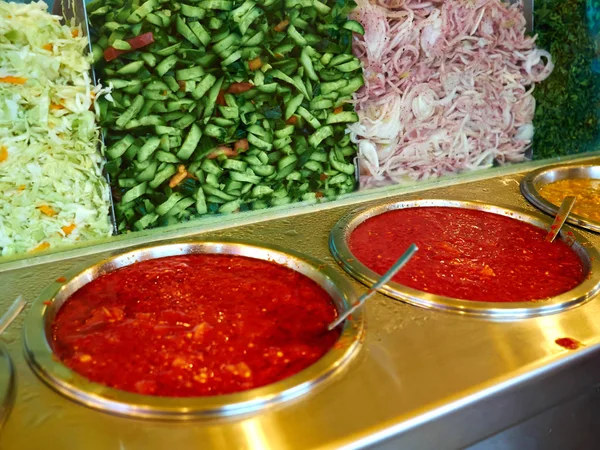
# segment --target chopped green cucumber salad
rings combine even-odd
[[[0,2],[0,255],[7,255],[50,248],[64,243],[109,236],[112,230],[109,218],[109,188],[101,172],[102,157],[97,150],[99,131],[95,123],[94,100],[103,93],[99,88],[93,88],[89,75],[90,63],[83,53],[88,41],[81,36],[81,30],[60,24],[58,18],[47,13],[45,3],[19,4]]]
[[[99,100],[101,122],[108,148],[106,170],[111,175],[119,231],[136,230],[175,223],[209,213],[227,213],[334,197],[355,190],[355,148],[346,132],[347,124],[358,120],[351,102],[352,94],[363,85],[361,62],[352,55],[352,32],[363,33],[362,25],[346,18],[356,3],[344,0],[186,0],[186,4],[172,0],[95,0],[87,6],[92,29],[93,53],[97,73],[104,84],[112,86],[112,99]]]

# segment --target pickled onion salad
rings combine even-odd
[[[381,0],[377,3],[360,0],[352,17],[365,27],[364,37],[355,33],[353,47],[355,55],[361,59],[364,67],[365,86],[353,96],[360,121],[348,126],[352,140],[358,144],[361,169],[361,187],[370,187],[393,183],[436,178],[443,175],[525,160],[534,132],[532,123],[535,110],[534,86],[548,77],[554,68],[549,52],[535,47],[535,37],[527,37],[521,3],[510,5],[499,0],[459,0],[455,1]]]
[[[99,130],[96,124],[95,99],[107,92],[100,87],[94,87],[89,76],[90,64],[84,53],[88,42],[79,28],[60,24],[60,18],[47,13],[46,4],[41,2],[28,5],[0,2],[0,256],[51,248],[65,242],[100,238],[111,234],[109,215],[109,190],[101,172],[102,158],[97,149]]]

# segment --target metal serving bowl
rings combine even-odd
[[[539,189],[546,185],[556,181],[567,179],[579,179],[583,178],[594,179],[600,179],[600,165],[566,165],[539,169],[531,172],[523,178],[520,185],[521,191],[527,200],[536,207],[549,214],[555,215],[559,207],[548,201],[540,194]],[[582,227],[595,232],[600,232],[600,222],[572,213],[567,218],[568,223]]]
[[[92,382],[68,368],[54,356],[51,346],[51,325],[57,313],[66,300],[81,287],[102,275],[137,262],[170,256],[190,254],[221,254],[236,255],[270,261],[283,265],[301,273],[318,283],[332,298],[338,310],[343,311],[356,301],[356,296],[349,282],[331,270],[303,256],[282,250],[232,242],[185,242],[137,249],[99,262],[91,267],[75,269],[64,277],[68,280],[63,283],[56,282],[44,290],[32,306],[26,321],[24,331],[25,355],[32,369],[41,379],[59,392],[70,398],[93,408],[116,414],[147,418],[155,418],[179,420],[207,416],[219,416],[250,412],[278,402],[294,398],[312,389],[322,381],[338,373],[359,349],[364,328],[363,316],[360,311],[345,322],[339,340],[322,358],[306,369],[288,378],[266,386],[238,393],[217,396],[180,398],[150,396],[126,392]]]
[[[507,318],[521,318],[553,313],[572,308],[588,300],[600,290],[600,253],[580,234],[564,226],[559,236],[561,240],[567,242],[581,259],[586,275],[584,281],[572,290],[548,299],[534,301],[501,303],[465,300],[431,294],[393,282],[389,283],[380,290],[391,297],[421,307],[442,310],[478,316],[494,317],[500,319]],[[330,233],[330,250],[337,261],[347,272],[360,281],[371,286],[380,276],[356,259],[350,250],[348,244],[348,238],[358,225],[371,217],[396,209],[420,207],[447,207],[473,209],[510,217],[545,229],[549,226],[548,217],[540,214],[531,214],[478,202],[429,199],[396,202],[353,211],[339,220]]]
[[[15,383],[14,368],[10,357],[4,345],[0,342],[0,427],[1,429],[8,417],[12,408],[14,402],[15,392]]]

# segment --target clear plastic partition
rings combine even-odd
[[[435,184],[451,184],[596,155],[599,121],[598,4],[591,0],[486,1],[345,0],[220,0],[183,3],[175,0],[113,0],[56,4],[48,0],[49,10],[68,16],[67,28],[48,31],[46,43],[22,30],[50,23],[41,8],[33,3],[19,9],[4,5],[0,19],[4,32],[0,43],[13,52],[28,51],[32,64],[17,64],[8,52],[0,57],[1,120],[8,124],[0,134],[0,264],[18,260],[42,258],[102,243],[117,246],[124,241],[148,241],[269,218],[308,212],[379,196],[428,188]]]

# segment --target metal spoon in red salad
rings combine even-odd
[[[413,243],[409,247],[392,266],[379,280],[375,282],[369,290],[359,297],[359,298],[352,306],[352,307],[339,316],[335,321],[331,322],[328,326],[328,331],[330,331],[336,327],[346,319],[351,314],[365,303],[367,299],[371,297],[375,292],[389,281],[400,269],[406,265],[419,248]]]
[[[555,219],[549,229],[547,235],[545,239],[548,242],[553,242],[556,237],[559,233],[566,220],[572,209],[576,200],[576,196],[566,196],[563,200],[556,215]]]

